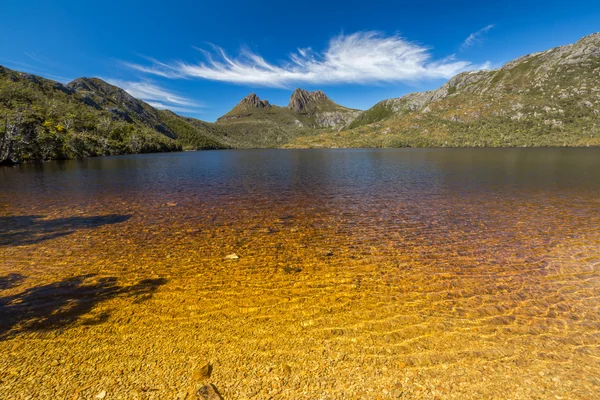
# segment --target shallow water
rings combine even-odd
[[[0,168],[0,398],[88,398],[105,389],[111,398],[171,398],[193,392],[198,385],[213,382],[225,398],[582,398],[597,398],[600,382],[600,149],[416,149],[412,150],[273,150],[215,151],[111,157]],[[208,361],[215,367],[210,379],[196,380],[193,371]],[[223,260],[231,252],[240,255],[238,261]]]

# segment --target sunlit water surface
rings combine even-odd
[[[420,150],[293,150],[215,151],[111,157],[0,168],[0,399],[45,398],[91,398],[105,389],[109,398],[189,398],[202,384],[213,383],[225,398],[288,399],[410,398],[599,399],[600,381],[600,149],[426,149]],[[209,361],[214,366],[211,378],[199,376],[196,370]],[[239,260],[224,259],[233,252]]]

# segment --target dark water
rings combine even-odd
[[[324,150],[263,150],[191,152],[107,157],[0,168],[0,189],[4,195],[16,196],[53,194],[60,196],[65,193],[76,196],[91,195],[96,192],[122,194],[140,191],[151,191],[158,196],[168,196],[173,193],[182,192],[205,199],[216,199],[231,196],[264,196],[278,201],[289,196],[310,196],[317,200],[334,196],[359,198],[363,196],[389,196],[399,200],[432,196],[498,193],[510,194],[547,192],[559,195],[571,192],[600,192],[600,149],[343,149]]]

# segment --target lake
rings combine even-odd
[[[225,398],[286,399],[488,398],[511,399],[551,398],[592,399],[600,392],[600,149],[330,149],[326,150],[231,150],[121,156],[0,168],[0,398],[91,398],[105,390],[110,398],[181,398],[211,381]],[[207,362],[213,366],[210,378],[200,370]]]

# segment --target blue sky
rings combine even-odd
[[[286,105],[294,87],[324,90],[333,100],[345,106],[365,109],[383,99],[438,87],[451,76],[463,70],[496,67],[521,55],[577,41],[581,37],[600,30],[600,1],[412,1],[306,1],[299,2],[213,1],[122,1],[116,2],[3,0],[0,30],[0,65],[66,82],[81,76],[99,77],[115,84],[156,106],[212,122],[252,91],[276,105]]]

